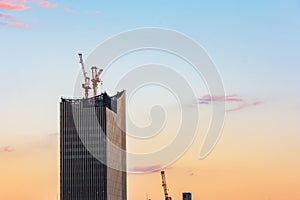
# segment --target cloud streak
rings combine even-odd
[[[10,21],[17,21],[16,18],[13,17],[13,16],[0,13],[0,18],[3,19]]]
[[[13,152],[15,150],[10,146],[5,146],[2,150],[2,152],[9,153]]]
[[[225,111],[230,112],[237,111],[248,107],[255,106],[262,104],[262,102],[260,101],[252,101],[243,99],[243,98],[236,94],[229,95],[223,96],[213,96],[209,94],[207,94],[198,99],[198,104],[202,104],[204,105],[221,102],[230,102],[236,107],[231,108]]]
[[[54,8],[58,6],[59,5],[55,3],[51,3],[47,1],[42,1],[38,3],[39,5],[39,6],[47,8]]]
[[[71,14],[78,14],[79,12],[71,8],[66,7],[65,9],[64,7],[64,11]]]
[[[0,4],[0,9],[5,10],[16,10],[20,11],[27,10],[30,8],[24,6],[23,4],[14,4],[7,2],[5,2],[1,1]]]
[[[10,15],[6,14],[0,13],[0,19],[4,21],[0,21],[0,25],[2,26],[15,28],[20,29],[29,29],[30,27],[28,24],[20,22],[14,17]],[[15,4],[15,2],[24,3],[28,2],[25,0],[19,0],[17,1],[1,1],[0,4],[0,9],[10,11],[22,11],[30,9],[22,4]]]
[[[212,102],[222,102],[226,101],[229,102],[227,101],[236,102],[241,102],[244,100],[241,98],[237,96],[239,95],[235,94],[226,96],[213,96],[209,94],[207,94],[205,95],[200,98],[198,98],[198,103],[201,104],[208,104]]]
[[[239,107],[232,108],[227,110],[227,112],[231,112],[240,110],[248,107],[255,106],[262,104],[262,102],[260,101],[256,101],[254,102],[242,102],[244,103],[238,106]]]
[[[29,29],[30,27],[30,25],[29,24],[17,22],[17,23],[10,24],[7,26],[16,28],[21,29]]]
[[[154,165],[150,166],[140,166],[132,168],[131,171],[141,173],[151,173],[160,171],[162,168],[162,166],[160,165]]]
[[[97,10],[93,11],[81,11],[77,10],[67,7],[65,7],[64,10],[66,13],[73,14],[89,15],[99,15],[100,13],[101,12]]]
[[[27,24],[19,22],[12,23],[4,22],[0,22],[0,25],[8,27],[11,27],[19,29],[28,29],[30,28],[29,24]]]

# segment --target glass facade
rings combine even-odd
[[[60,200],[127,200],[126,158],[125,149],[126,151],[125,115],[125,92],[121,92],[114,96],[110,97],[105,93],[89,99],[61,99],[60,106]],[[124,152],[120,151],[121,148]]]

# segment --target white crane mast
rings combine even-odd
[[[80,58],[79,62],[81,65],[84,78],[84,83],[82,84],[82,88],[84,88],[85,92],[85,98],[88,98],[89,94],[89,89],[91,89],[90,84],[90,79],[87,75],[87,71],[86,73],[83,60],[82,55],[81,53],[77,54],[79,55],[79,60]]]

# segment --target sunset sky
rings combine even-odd
[[[136,1],[82,1],[0,0],[0,52],[1,58],[0,91],[2,91],[0,109],[0,200],[56,200],[58,195],[58,157],[59,105],[60,97],[73,97],[76,80],[81,73],[77,53],[81,51],[86,58],[102,41],[121,32],[141,27],[157,27],[175,30],[192,38],[204,48],[217,67],[222,78],[227,96],[216,98],[209,95],[201,81],[190,80],[200,103],[192,107],[200,110],[200,121],[196,139],[186,153],[165,169],[170,193],[174,200],[180,200],[182,191],[192,192],[194,200],[300,200],[300,123],[300,63],[299,59],[300,47],[300,0],[227,1],[172,1],[168,0]],[[146,192],[152,200],[164,199],[160,173],[156,171],[158,163],[153,163],[153,166],[139,166],[155,172],[144,174],[128,174],[128,200],[146,199]],[[199,159],[199,151],[209,124],[211,104],[226,101],[227,112],[222,136],[213,151],[204,159]],[[132,109],[136,114],[137,123],[145,124],[149,123],[149,109]],[[120,61],[126,63],[137,62],[135,58],[146,56],[145,52]],[[174,67],[183,73],[189,73],[187,64]],[[134,151],[144,151],[138,144],[134,144],[128,149]],[[173,133],[176,123],[171,124],[163,134]],[[161,58],[165,55],[149,52],[151,58]],[[104,89],[113,94],[108,79]],[[136,97],[137,105],[144,105],[144,100]],[[161,145],[169,143],[166,136]],[[168,120],[172,121],[173,117],[167,114]]]

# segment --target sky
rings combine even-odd
[[[0,200],[56,200],[58,192],[58,153],[59,107],[60,97],[73,97],[77,78],[81,76],[77,53],[82,52],[85,58],[102,42],[114,35],[132,29],[147,27],[155,27],[171,29],[187,35],[202,46],[215,64],[223,80],[226,96],[220,97],[210,96],[201,81],[190,80],[200,103],[192,106],[200,110],[200,124],[197,136],[189,149],[183,155],[165,169],[170,193],[173,199],[181,199],[181,193],[187,191],[193,193],[193,199],[214,200],[266,200],[300,199],[299,187],[300,183],[300,128],[299,124],[300,110],[300,79],[299,57],[300,47],[300,0],[224,1],[155,1],[82,1],[0,0],[0,50],[1,60],[0,91],[2,91],[0,109]],[[146,198],[146,192],[152,200],[163,198],[160,173],[156,171],[156,163],[151,166],[137,166],[139,170],[154,171],[146,174],[128,174],[128,199],[133,200]],[[211,104],[226,101],[227,111],[222,136],[213,151],[204,159],[199,159],[199,149],[209,125]],[[120,60],[119,64],[132,62],[147,57],[169,60],[163,53],[145,52],[136,54]],[[139,107],[132,115],[142,125],[149,123],[149,109]],[[167,119],[171,121],[164,133],[172,132],[177,123],[169,114]],[[143,147],[134,144],[129,148],[133,151],[144,151]],[[142,94],[136,96],[137,105],[143,105],[144,101]],[[183,74],[189,72],[187,64],[182,63],[181,70]],[[162,145],[168,143],[169,137],[161,140]],[[108,77],[106,87],[110,93]],[[168,98],[167,94],[161,98]]]

